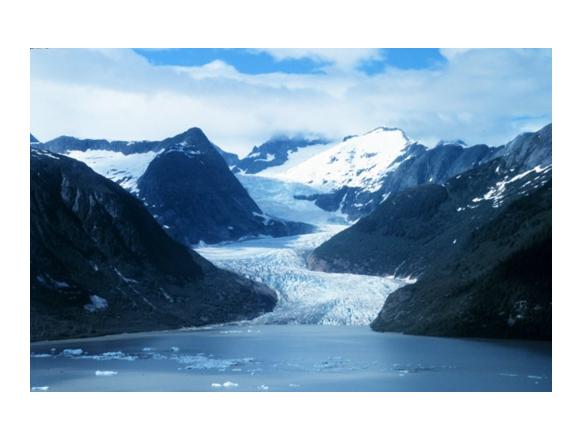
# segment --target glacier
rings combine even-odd
[[[255,175],[243,174],[236,174],[237,178],[260,208],[266,214],[280,219],[298,221],[316,225],[342,225],[347,224],[347,216],[339,211],[329,212],[318,207],[312,201],[295,199],[294,195],[313,195],[321,192],[321,190],[301,183]]]
[[[310,251],[346,227],[346,225],[328,224],[320,226],[316,233],[280,238],[263,238],[197,248],[197,252],[218,266],[241,274],[253,280],[266,284],[278,293],[278,304],[274,310],[251,321],[256,324],[307,324],[330,325],[367,325],[376,317],[386,298],[391,292],[406,284],[406,281],[385,277],[312,271],[306,268],[305,259]]]

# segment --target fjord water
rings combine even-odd
[[[31,390],[36,391],[392,391],[551,391],[551,343],[533,342],[436,338],[372,332],[368,325],[375,317],[389,293],[407,282],[393,278],[317,272],[306,269],[304,259],[307,252],[344,227],[326,225],[315,234],[271,239],[265,238],[201,248],[196,250],[218,265],[263,282],[277,291],[280,300],[275,310],[248,323],[174,331],[119,335],[88,339],[35,343],[31,345]]]
[[[365,326],[273,325],[238,325],[188,330],[111,336],[82,340],[34,343],[31,347],[31,386],[34,390],[57,391],[375,391],[551,391],[551,344],[544,342],[477,340],[426,337],[374,332]]]

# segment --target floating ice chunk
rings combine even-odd
[[[84,351],[81,349],[65,349],[62,351],[62,355],[67,356],[78,356],[82,355]]]
[[[180,348],[176,346],[173,346],[169,349],[173,352],[179,352],[180,350]]]
[[[120,360],[133,361],[138,358],[135,356],[126,354],[120,351],[115,352],[106,352],[101,354],[89,355],[84,355],[76,357],[75,358],[79,359],[100,360],[104,361],[109,360]]]
[[[258,385],[258,390],[263,391],[267,391],[269,390],[269,386],[268,386],[264,384],[263,384],[259,386]]]
[[[31,353],[31,358],[49,358],[53,356],[52,354],[44,353]]]
[[[96,376],[114,376],[118,374],[118,372],[117,371],[101,370],[96,370],[95,373]]]
[[[213,383],[210,385],[214,388],[223,388],[221,387],[228,388],[233,388],[238,387],[238,385],[240,384],[229,381],[227,381],[223,383]]]
[[[172,359],[187,365],[184,369],[191,370],[202,370],[217,369],[223,371],[232,368],[255,363],[255,359],[251,358],[235,359],[217,359],[211,358],[201,355],[179,355],[171,357]]]
[[[49,390],[49,386],[33,386],[35,387],[31,387],[31,391],[35,392],[38,391],[47,391]]]

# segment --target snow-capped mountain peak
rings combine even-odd
[[[395,166],[394,162],[402,155],[407,146],[414,143],[401,129],[380,127],[362,135],[348,137],[342,141],[327,145],[322,151],[299,164],[291,167],[283,172],[274,172],[273,176],[282,178],[328,189],[335,189],[346,186],[372,189],[387,171],[393,170]],[[264,171],[262,175],[269,174]]]
[[[439,146],[453,145],[463,147],[468,147],[468,144],[462,140],[460,139],[456,139],[454,140],[441,140],[436,144],[437,148]]]

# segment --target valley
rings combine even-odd
[[[313,324],[336,325],[367,325],[375,319],[388,294],[406,284],[403,280],[386,277],[329,273],[307,269],[305,258],[316,247],[343,229],[344,225],[324,225],[315,233],[289,237],[256,239],[241,242],[197,248],[198,253],[220,267],[240,274],[257,282],[262,283],[275,290],[278,296],[278,303],[274,310],[253,320],[254,324]]]
[[[441,142],[432,149],[412,140],[400,129],[383,128],[333,141],[321,138],[276,137],[253,149],[243,160],[215,146],[198,127],[161,141],[122,142],[61,137],[44,144],[31,139],[32,223],[32,317],[31,391],[438,391],[551,391],[551,281],[548,257],[551,253],[551,124],[537,132],[523,134],[502,147],[468,146],[461,141]],[[59,225],[48,221],[46,214],[58,214]],[[523,269],[530,262],[531,274]]]

